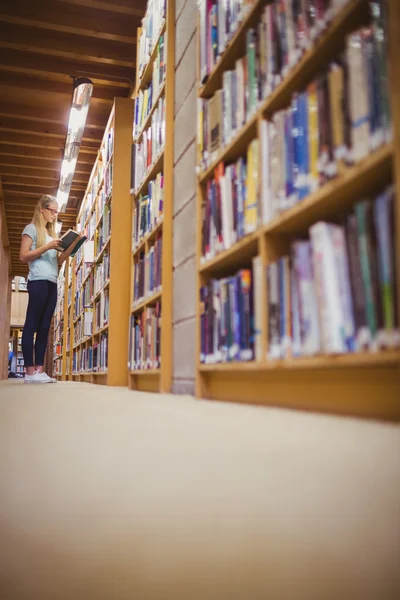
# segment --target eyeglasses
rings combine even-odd
[[[47,208],[45,209],[48,210],[53,216],[57,216],[58,215],[58,211],[53,209]]]

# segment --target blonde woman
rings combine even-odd
[[[32,221],[23,231],[20,252],[20,262],[29,263],[28,288],[29,299],[26,318],[22,336],[22,349],[26,371],[25,378],[25,383],[52,383],[57,382],[44,372],[44,360],[50,326],[57,300],[57,289],[58,267],[67,259],[79,239],[66,250],[61,253],[57,249],[60,245],[56,232],[56,224],[58,212],[58,205],[54,196],[46,195],[41,197],[36,207]],[[34,345],[34,336],[36,332],[36,337]]]

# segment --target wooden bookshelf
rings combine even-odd
[[[84,262],[82,251],[78,253],[71,261],[69,268],[73,270],[70,284],[65,286],[66,323],[68,322],[70,334],[70,348],[65,350],[65,364],[69,358],[69,372],[67,376],[64,365],[62,377],[72,381],[80,381],[115,386],[126,386],[128,382],[126,351],[128,343],[128,333],[126,325],[129,314],[129,292],[130,264],[131,222],[128,206],[129,201],[130,162],[133,101],[129,98],[115,98],[114,103],[99,151],[87,187],[77,220],[77,227],[91,227],[90,242],[100,237],[100,229],[103,223],[103,211],[105,206],[109,206],[111,211],[111,234],[103,243],[102,247],[93,257],[93,262],[86,263],[86,270],[80,282],[77,278],[77,272]],[[74,357],[79,351],[93,349],[104,332],[108,332],[107,353],[107,369],[99,371],[89,367],[84,372],[77,363],[74,367]],[[84,285],[95,275],[95,270],[102,262],[108,252],[110,274],[99,290],[91,294],[90,302],[86,302],[79,314],[75,314],[74,308],[76,300],[83,292]],[[100,327],[95,328],[94,310],[102,295],[107,290],[109,300],[108,321]],[[76,339],[75,335],[84,318],[85,309],[93,312],[93,325],[91,334]],[[110,132],[113,132],[113,146],[110,157],[106,160],[104,152]],[[106,171],[108,167],[112,168],[112,181],[110,190],[106,193]],[[68,287],[71,288],[71,305],[68,307]],[[101,193],[105,195],[100,203]],[[91,187],[96,181],[96,188]]]
[[[69,328],[68,288],[68,284],[70,268],[70,260],[68,259],[62,266],[59,273],[58,290],[58,296],[54,322],[54,344],[53,367],[53,377],[62,381],[67,381],[66,365],[67,359],[67,332]],[[58,345],[59,352],[57,356],[56,354]]]
[[[153,101],[152,106],[142,124],[139,132],[133,140],[134,143],[140,142],[144,132],[151,124],[152,118],[162,98],[165,102],[165,144],[147,171],[136,189],[131,189],[132,216],[141,195],[146,195],[151,181],[159,174],[163,174],[164,186],[163,214],[151,230],[131,249],[130,308],[129,329],[131,329],[131,318],[142,315],[145,310],[158,304],[161,308],[160,357],[160,368],[155,368],[135,369],[132,364],[129,373],[129,389],[154,392],[170,392],[172,383],[172,287],[173,255],[172,250],[174,159],[174,108],[175,64],[175,0],[166,0],[166,15],[162,23],[149,59],[142,72],[138,74],[134,96],[136,97],[147,88],[152,80],[154,66],[156,62],[158,42],[164,34],[167,38],[167,54],[164,58],[166,65],[165,79]],[[161,234],[162,240],[162,253],[161,266],[162,272],[161,289],[134,304],[134,265],[141,252],[147,253]],[[130,363],[131,344],[128,348],[128,362]],[[141,30],[140,28],[136,39],[140,40]]]
[[[387,184],[394,183],[396,188],[396,227],[397,291],[400,283],[400,71],[397,58],[400,54],[400,3],[396,0],[389,0],[390,76],[394,138],[353,166],[348,167],[335,178],[266,224],[260,224],[257,230],[207,261],[202,256],[202,208],[205,197],[205,186],[220,161],[228,163],[245,154],[250,141],[260,136],[262,120],[287,107],[293,93],[305,89],[325,64],[334,58],[349,33],[364,24],[368,8],[366,0],[352,0],[341,8],[310,48],[306,50],[292,69],[287,72],[272,93],[259,104],[257,110],[206,169],[198,167],[197,188],[197,334],[196,396],[200,398],[258,404],[383,419],[398,420],[400,416],[400,349],[339,355],[324,355],[274,360],[267,359],[268,335],[268,313],[266,268],[269,263],[288,253],[291,242],[304,236],[312,224],[320,220],[338,221],[352,209],[357,201],[380,192]],[[262,259],[262,316],[261,323],[262,359],[258,361],[205,364],[201,362],[200,288],[212,279],[232,275],[242,268],[248,268],[256,255]],[[200,81],[198,68],[198,97],[208,99],[221,87],[224,70],[233,68],[237,59],[245,54],[246,31],[257,24],[266,2],[255,1],[203,85]],[[396,298],[400,312],[400,293]]]

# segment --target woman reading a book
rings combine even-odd
[[[58,212],[58,205],[56,199],[49,195],[44,195],[40,199],[35,209],[32,221],[23,231],[20,249],[20,261],[29,264],[28,289],[29,298],[25,324],[23,329],[22,340],[22,349],[26,371],[25,383],[52,383],[57,382],[44,372],[44,361],[51,321],[56,306],[57,292],[58,267],[68,258],[82,236],[77,237],[75,241],[65,250],[61,252],[60,243],[56,233],[56,224]],[[36,332],[36,337],[34,345],[34,336]]]

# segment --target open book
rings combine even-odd
[[[60,237],[60,247],[56,249],[61,252],[69,248],[69,247],[76,239],[80,234],[75,231],[70,229]],[[71,253],[71,258],[75,255],[84,242],[86,241],[87,237],[83,236],[78,242]]]

